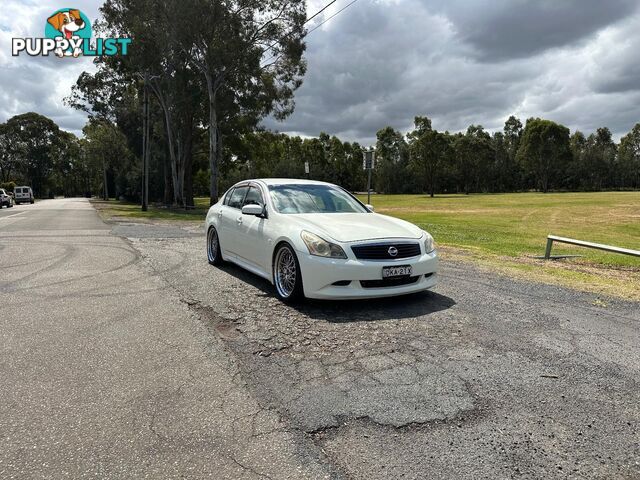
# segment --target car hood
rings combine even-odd
[[[296,214],[295,216],[303,228],[320,235],[328,236],[337,241],[348,242],[390,238],[411,238],[416,239],[422,237],[422,232],[420,228],[408,222],[395,218],[373,213],[315,213],[313,214]]]

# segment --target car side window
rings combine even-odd
[[[231,196],[231,195],[234,190],[234,188],[230,188],[225,195],[223,202],[223,206],[224,205],[228,206]]]
[[[264,202],[262,194],[259,188],[256,187],[251,185],[244,201],[243,205],[259,205],[264,206]]]
[[[248,186],[242,186],[240,187],[236,187],[232,193],[228,202],[228,206],[232,208],[241,209],[246,194],[248,190]]]

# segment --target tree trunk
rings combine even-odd
[[[192,148],[193,140],[191,127],[188,128],[188,136],[185,141],[184,154],[184,190],[183,195],[186,208],[187,207],[194,207],[193,190],[192,154]]]
[[[143,159],[142,171],[141,200],[141,207],[142,211],[148,211],[148,165],[149,157],[148,153],[149,147],[149,123],[148,92],[148,85],[147,87],[148,79],[145,74],[143,93],[143,147],[142,151]]]
[[[172,187],[172,180],[171,173],[170,158],[167,146],[165,153],[164,164],[163,168],[164,172],[164,190],[163,201],[165,205],[171,205],[173,196]]]
[[[108,201],[109,197],[108,190],[107,171],[106,164],[103,157],[103,163],[102,161],[103,167],[103,199]]]
[[[179,142],[174,139],[173,123],[171,117],[171,113],[164,97],[159,87],[152,85],[153,90],[159,102],[164,114],[165,126],[169,153],[169,157],[171,168],[171,174],[173,190],[173,196],[174,204],[179,205],[183,205],[183,200],[182,196],[183,186],[182,180],[178,166],[178,160],[181,156],[176,153],[176,147],[179,147]]]
[[[213,84],[213,80],[212,76],[209,72],[205,72],[209,101],[209,156],[210,178],[210,205],[217,203],[218,199],[218,139],[216,101],[216,91]]]

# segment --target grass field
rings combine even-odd
[[[552,261],[537,260],[531,257],[544,254],[547,234],[552,234],[640,250],[640,192],[598,192],[593,193],[528,193],[506,194],[444,195],[431,198],[425,195],[373,195],[371,201],[377,212],[398,217],[413,222],[432,233],[443,253],[443,257],[473,262],[481,266],[515,276],[548,283],[557,283],[593,292],[640,300],[640,258],[557,244],[554,244],[553,254],[578,254],[580,258]],[[141,212],[139,206],[127,203],[94,201],[103,218],[203,221],[208,205],[208,198],[197,198],[195,210],[183,211],[153,207],[147,212]]]
[[[146,212],[141,211],[140,205],[127,202],[114,200],[106,201],[95,199],[91,201],[96,208],[104,220],[124,220],[128,219],[140,221],[140,219],[159,220],[164,220],[199,221],[203,221],[209,206],[209,198],[195,198],[195,208],[186,210],[182,209],[172,209],[151,205]]]
[[[532,259],[533,255],[544,255],[547,234],[551,234],[640,250],[640,192],[596,192],[592,193],[536,193],[465,195],[444,195],[431,198],[425,195],[373,195],[371,201],[377,212],[398,217],[412,222],[431,232],[439,245],[450,247],[450,256],[464,257],[491,268],[545,282],[568,284],[586,290],[630,298],[640,299],[640,258],[559,244],[554,244],[553,254],[579,254],[580,258],[548,262]]]

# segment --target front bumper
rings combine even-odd
[[[384,297],[408,294],[425,290],[434,287],[437,282],[438,257],[436,251],[411,258],[392,260],[375,260],[335,259],[313,256],[308,253],[297,251],[302,275],[305,296],[309,298],[322,299],[358,299]],[[382,267],[396,265],[412,265],[412,277],[418,277],[414,282],[406,285],[365,288],[359,281],[376,280],[382,280]],[[350,281],[349,285],[337,286],[333,282]]]

